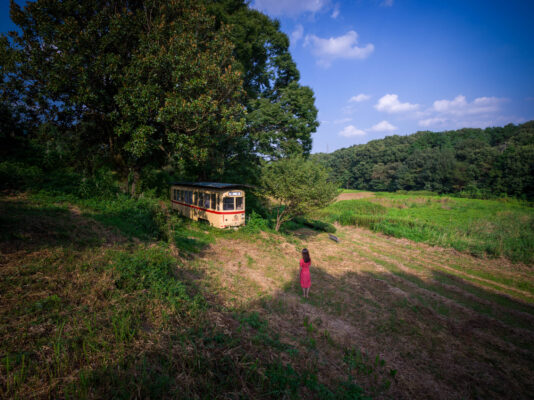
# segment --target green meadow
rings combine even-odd
[[[505,257],[515,262],[533,263],[534,259],[534,209],[532,203],[508,198],[489,200],[483,200],[434,195],[428,192],[398,193],[379,192],[360,199],[338,201],[317,212],[316,217],[328,222],[365,227],[392,236],[452,248],[479,256]]]

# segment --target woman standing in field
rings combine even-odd
[[[309,269],[311,264],[311,260],[309,252],[305,247],[302,251],[302,258],[300,261],[300,282],[303,292],[303,297],[309,297],[309,291],[311,284],[310,270]]]

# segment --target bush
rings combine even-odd
[[[253,210],[249,215],[245,226],[242,230],[249,233],[256,233],[262,231],[266,231],[270,229],[268,220],[264,218]]]
[[[138,193],[148,192],[151,191],[155,196],[160,197],[169,197],[169,185],[172,179],[170,175],[166,171],[161,169],[145,168],[141,173],[139,185],[138,190],[137,188]]]
[[[296,217],[295,219],[294,217],[294,222],[311,228],[315,230],[331,233],[335,233],[336,229],[332,224],[325,222],[317,220],[308,219],[304,217]]]
[[[113,172],[106,168],[99,168],[92,176],[81,178],[77,185],[77,194],[82,198],[92,198],[109,199],[115,196],[115,195],[119,190]]]
[[[40,186],[44,178],[44,173],[38,166],[32,166],[18,162],[5,161],[0,163],[0,189],[19,189],[21,190],[31,188],[36,186]]]

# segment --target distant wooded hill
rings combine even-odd
[[[532,199],[534,195],[534,120],[520,125],[509,124],[505,126],[482,129],[467,128],[455,131],[435,132],[423,131],[407,136],[391,136],[364,144],[338,150],[330,154],[320,153],[312,155],[312,159],[331,168],[333,177],[345,188],[381,191],[412,190],[428,190],[444,193],[464,192],[476,196],[500,195],[504,194]]]

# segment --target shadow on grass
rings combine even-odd
[[[0,245],[3,252],[10,253],[21,249],[30,250],[61,246],[72,246],[79,249],[90,247],[96,247],[108,242],[122,240],[118,237],[95,223],[82,217],[77,213],[66,207],[45,205],[24,201],[0,199]]]

